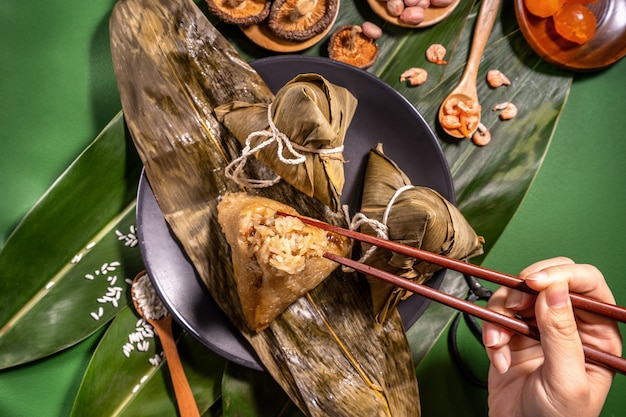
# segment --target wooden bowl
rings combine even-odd
[[[274,52],[289,53],[298,52],[308,48],[320,42],[332,29],[338,15],[340,7],[337,8],[331,22],[326,29],[322,32],[305,41],[292,41],[280,38],[273,33],[269,28],[266,21],[260,23],[247,26],[239,26],[244,35],[257,45],[261,47]]]
[[[368,0],[368,3],[375,13],[386,21],[395,25],[408,28],[421,28],[428,27],[440,22],[451,14],[461,1],[459,0],[453,0],[451,4],[445,7],[430,7],[426,9],[425,19],[421,23],[414,25],[403,22],[397,17],[390,15],[386,8],[386,3],[379,0]]]
[[[564,39],[557,34],[551,18],[539,18],[529,13],[524,6],[524,0],[515,0],[515,10],[518,23],[524,37],[535,52],[548,62],[561,68],[574,71],[592,71],[608,67],[622,58],[626,55],[626,0],[600,0],[588,6],[595,16],[598,23],[595,36],[585,44],[579,45]]]

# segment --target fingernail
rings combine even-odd
[[[507,372],[509,368],[509,363],[507,359],[505,354],[501,352],[499,352],[494,355],[493,360],[493,364],[495,368],[499,373],[503,374]]]
[[[548,278],[548,274],[546,272],[542,271],[538,271],[531,274],[526,277],[525,280],[538,282],[546,280]]]
[[[568,287],[566,283],[557,283],[550,286],[546,289],[546,302],[548,306],[553,309],[560,309],[568,306],[570,300],[569,291]]]
[[[493,347],[497,346],[500,341],[500,332],[493,328],[490,327],[483,330],[483,342],[485,346],[490,348]]]

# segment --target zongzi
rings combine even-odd
[[[349,250],[349,239],[308,225],[296,218],[277,214],[278,211],[296,215],[296,210],[274,200],[241,192],[224,195],[218,206],[218,220],[231,248],[235,281],[245,317],[251,330],[261,331],[279,314],[295,300],[315,287],[336,268],[337,264],[321,256],[326,252],[346,255]]]
[[[482,254],[483,237],[478,236],[457,208],[439,193],[431,188],[413,185],[407,175],[390,159],[383,152],[382,146],[380,143],[376,148],[371,150],[366,168],[361,211],[367,218],[377,220],[387,227],[387,239],[456,259],[466,259]],[[364,261],[365,263],[420,283],[427,281],[441,267],[382,249],[375,249]],[[371,278],[372,298],[378,321],[384,321],[391,309],[402,299],[412,295],[405,290],[392,286],[377,279]],[[374,234],[375,230],[366,223],[361,227],[364,233]]]
[[[331,83],[319,74],[300,74],[283,86],[277,93],[274,101],[270,104],[264,102],[248,103],[237,101],[216,107],[215,112],[217,119],[248,149],[257,149],[255,156],[287,182],[307,195],[316,198],[336,212],[340,207],[340,199],[345,181],[343,168],[344,160],[342,152],[346,132],[354,114],[358,101],[347,89]],[[290,149],[296,158],[287,160],[283,157],[284,148]]]

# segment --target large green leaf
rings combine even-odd
[[[91,360],[82,382],[72,410],[72,416],[114,417],[119,416],[153,416],[176,415],[176,405],[168,369],[153,328],[139,317],[132,307],[126,307],[117,316],[108,329],[97,348]],[[186,375],[192,387],[199,410],[203,414],[220,396],[220,381],[226,361],[186,333],[180,333],[177,344]]]
[[[0,255],[0,369],[37,359],[76,343],[91,334],[120,312],[129,299],[124,281],[142,268],[139,250],[129,244],[134,220],[134,199],[141,166],[124,128],[122,116],[118,115],[68,169],[25,217],[8,240]],[[481,65],[481,78],[488,69],[499,68],[513,80],[513,86],[493,90],[479,80],[479,96],[484,107],[483,120],[491,131],[494,141],[481,149],[466,141],[448,140],[435,123],[437,109],[445,96],[459,79],[468,53],[478,2],[463,1],[452,16],[435,26],[422,30],[412,30],[384,25],[385,34],[378,42],[381,48],[380,60],[369,70],[395,88],[417,107],[439,137],[454,178],[458,205],[476,230],[487,239],[486,254],[501,234],[525,195],[542,162],[571,84],[571,75],[546,64],[526,45],[516,24],[512,5],[505,1]],[[110,327],[116,336],[105,337],[91,363],[74,410],[92,410],[100,397],[124,396],[147,372],[145,366],[127,366],[125,386],[118,387],[107,369],[109,356],[115,361],[125,360],[119,343],[122,325],[132,315],[124,311]],[[424,358],[453,316],[451,309],[433,304],[408,332],[416,364]],[[166,378],[160,370],[155,372],[139,395],[160,415],[174,415],[172,392],[166,385]],[[254,406],[245,397],[260,391],[257,378],[248,378],[230,368],[223,381],[229,395],[237,395],[243,409]],[[124,291],[117,308],[96,302],[108,290],[106,279],[85,279],[106,264],[116,266],[114,272]],[[383,24],[363,2],[343,0],[336,25],[370,20]],[[218,23],[219,27],[248,61],[272,54],[268,51],[253,47],[237,28]],[[429,82],[417,88],[399,83],[400,72],[415,65],[429,69]],[[223,374],[209,373],[191,380],[195,392],[213,396]],[[431,43],[443,43],[448,49],[448,66],[438,66],[426,62],[424,52]],[[495,103],[511,100],[519,107],[519,117],[503,123],[489,110]],[[442,287],[460,297],[468,290],[457,274],[448,274]],[[188,335],[179,342],[186,360],[190,363],[208,352],[200,345],[187,352]],[[325,42],[302,52],[311,55],[325,55]],[[95,321],[90,314],[103,306],[103,316]],[[132,397],[128,411],[140,403]],[[123,399],[118,399],[112,405],[121,406]]]
[[[135,222],[134,202],[141,164],[125,133],[122,117],[120,113],[62,175],[25,217],[9,238],[0,255],[0,369],[38,359],[72,345],[90,335],[114,317],[129,301],[125,279],[131,278],[143,267],[133,227]]]
[[[230,362],[222,379],[222,395],[223,417],[247,417],[251,416],[268,417],[303,417],[304,415],[268,373],[249,369]]]

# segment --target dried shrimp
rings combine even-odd
[[[480,121],[481,106],[477,101],[470,99],[464,101],[454,97],[452,97],[445,102],[443,109],[443,114],[444,116],[441,121],[442,127],[449,130],[454,130],[458,129],[464,137],[469,138],[476,129]]]
[[[425,69],[421,68],[414,67],[406,70],[400,75],[400,82],[408,81],[409,84],[413,86],[420,85],[426,82],[428,77],[428,73]]]
[[[491,135],[489,131],[483,123],[479,123],[476,132],[472,136],[472,140],[475,145],[480,146],[484,146],[488,144],[491,140]]]
[[[511,82],[506,75],[504,75],[501,71],[494,69],[488,71],[486,78],[489,85],[494,88],[497,88],[504,85],[507,86],[511,85]]]
[[[501,111],[500,116],[501,120],[509,120],[517,116],[518,110],[516,105],[510,102],[504,102],[498,104],[494,106],[493,111]]]
[[[426,56],[427,60],[431,62],[440,65],[444,65],[448,63],[444,59],[446,53],[446,49],[443,45],[439,44],[433,44],[428,48],[426,52]]]

